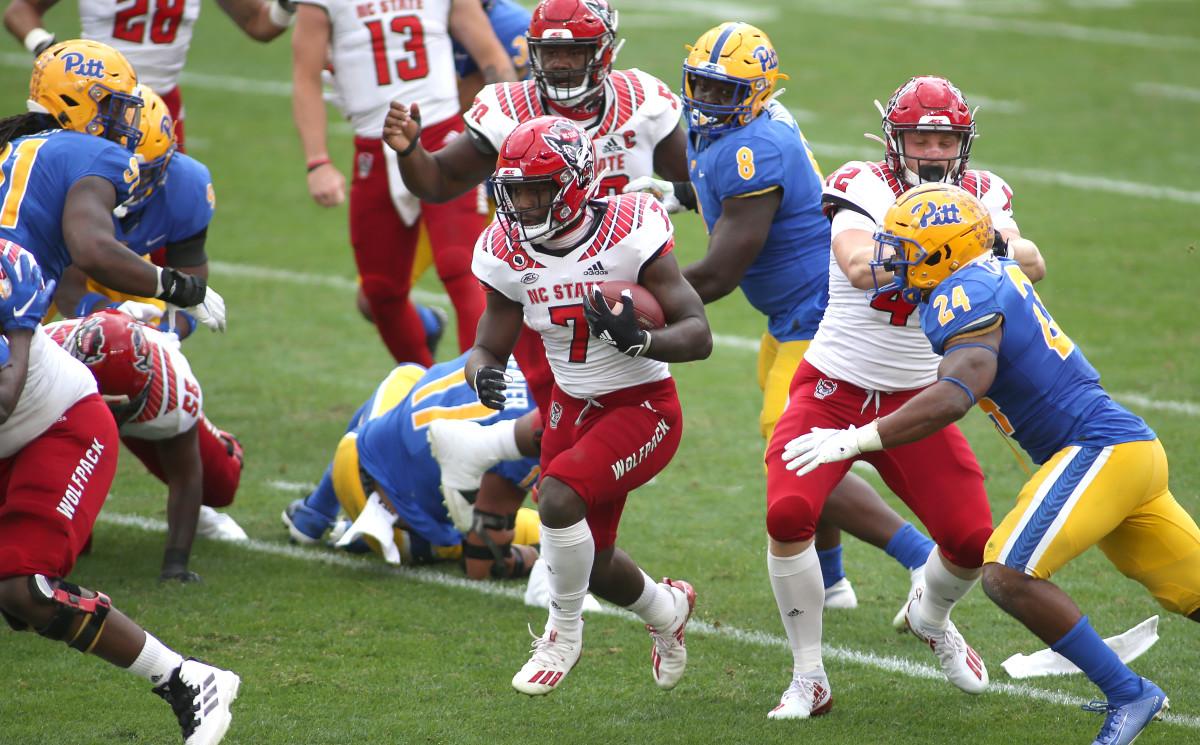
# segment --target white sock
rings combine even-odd
[[[789,557],[779,557],[768,553],[767,565],[771,584],[794,658],[794,676],[813,677],[813,671],[823,671],[822,648],[824,585],[818,557],[815,547],[811,546],[799,554]]]
[[[518,460],[522,457],[517,445],[515,430],[516,419],[511,419],[480,427],[480,438],[477,442],[482,452],[488,457],[500,461]]]
[[[130,666],[128,670],[157,686],[169,679],[173,671],[181,665],[184,659],[181,655],[164,645],[152,634],[145,632],[145,643],[138,657]]]
[[[918,609],[925,626],[935,629],[944,628],[948,622],[951,609],[960,600],[977,584],[978,579],[965,580],[955,576],[946,569],[937,547],[935,545],[925,565],[924,588]]]
[[[626,608],[655,629],[663,629],[668,627],[675,621],[675,606],[674,595],[664,584],[656,582],[642,570],[644,585],[642,593],[638,599]]]
[[[581,615],[583,600],[586,595],[595,554],[594,541],[585,519],[573,525],[560,529],[541,527],[541,559],[547,563],[550,607],[547,629],[557,630],[561,636],[575,640],[582,639],[582,624]]]

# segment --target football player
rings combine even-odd
[[[201,7],[201,0],[185,0],[168,3],[138,3],[123,5],[115,0],[79,0],[79,12],[83,37],[104,43],[120,51],[139,73],[141,83],[149,85],[163,96],[173,120],[177,122],[179,147],[183,151],[184,133],[184,106],[178,86]],[[217,4],[248,35],[258,41],[267,42],[282,34],[293,23],[296,4],[291,0],[217,0]],[[4,14],[5,27],[36,56],[55,43],[55,34],[43,28],[44,16],[59,0],[10,0]]]
[[[799,478],[785,468],[780,456],[786,443],[814,428],[861,426],[894,410],[935,381],[939,359],[920,332],[918,308],[896,293],[865,297],[875,286],[873,232],[897,198],[924,180],[958,180],[979,191],[997,223],[1014,231],[1010,189],[993,174],[967,170],[966,159],[975,129],[972,113],[958,89],[942,78],[927,76],[912,79],[897,90],[884,114],[884,133],[891,139],[885,163],[849,163],[826,178],[824,202],[832,221],[829,304],[791,386],[789,401],[767,449],[769,567],[774,592],[795,658],[793,678],[771,718],[805,718],[827,712],[833,702],[821,655],[821,572],[813,535],[831,492],[851,465],[849,461]],[[914,582],[905,609],[904,624],[932,649],[949,681],[968,693],[982,693],[989,681],[986,666],[948,618],[953,607],[979,581],[984,546],[993,526],[981,470],[962,433],[952,424],[925,439],[889,453],[863,455],[892,490],[913,510],[937,543],[926,559],[922,584]],[[1028,273],[1039,279],[1045,268],[1035,244],[1014,238],[1009,244]],[[867,504],[858,519],[875,514]]]
[[[237,696],[240,680],[235,673],[182,657],[113,606],[107,594],[80,587],[66,579],[88,539],[111,484],[118,458],[117,428],[87,369],[38,331],[39,320],[48,308],[54,281],[45,282],[33,256],[8,240],[0,243],[0,271],[7,290],[0,295],[0,480],[5,486],[0,492],[0,615],[14,631],[29,630],[127,670],[155,684],[154,692],[172,705],[187,745],[216,745],[227,730],[231,721],[230,704]]]
[[[151,265],[121,244],[114,233],[113,210],[129,199],[138,182],[139,166],[134,154],[141,136],[138,126],[142,104],[134,70],[119,52],[99,42],[71,39],[48,48],[35,62],[28,103],[30,112],[0,120],[0,203],[21,206],[10,218],[0,222],[0,238],[30,246],[47,278],[58,280],[66,266],[73,264],[85,275],[114,290],[143,297],[153,297],[184,309],[201,323],[215,330],[225,329],[225,303],[215,291],[207,288],[205,278]],[[60,306],[74,308],[80,297],[59,298]]]
[[[121,440],[155,477],[167,485],[167,533],[160,580],[200,581],[201,577],[187,568],[195,534],[237,540],[248,537],[231,517],[212,508],[229,506],[234,500],[243,465],[242,449],[236,437],[215,427],[203,413],[203,392],[174,336],[141,323],[122,311],[106,308],[80,319],[71,319],[46,325],[45,333],[90,369],[119,427]]]
[[[425,145],[435,150],[456,139],[463,127],[457,93],[450,34],[464,45],[490,82],[517,80],[511,60],[495,36],[477,0],[447,0],[414,8],[407,4],[363,4],[346,0],[316,0],[300,4],[293,36],[293,114],[307,161],[307,182],[311,196],[320,206],[333,207],[345,200],[345,178],[328,156],[322,74],[328,63],[336,72],[337,86],[355,132],[354,176],[350,192],[350,237],[363,290],[379,333],[396,362],[433,363],[426,345],[426,332],[409,297],[420,221],[434,227],[429,232],[436,269],[456,310],[461,350],[469,347],[472,329],[483,307],[482,294],[470,274],[470,246],[487,221],[486,199],[480,194],[465,195],[446,206],[422,202],[405,188],[391,163],[397,154],[381,145],[382,126],[391,99],[421,100],[426,118]],[[390,29],[390,46],[377,29]]]
[[[535,8],[526,39],[533,80],[489,85],[480,90],[466,118],[466,136],[433,153],[425,149],[422,128],[423,103],[419,106],[393,101],[382,130],[386,143],[399,154],[399,173],[408,189],[427,202],[447,202],[475,188],[493,174],[501,144],[517,125],[547,114],[566,116],[583,127],[594,141],[605,174],[599,187],[602,194],[618,194],[631,179],[656,173],[673,180],[686,179],[686,134],[679,121],[680,101],[662,81],[638,69],[614,70],[613,66],[622,41],[617,38],[617,12],[604,0],[543,0]],[[525,334],[514,351],[540,409],[545,416],[553,380],[541,344],[533,334]]]
[[[353,416],[317,489],[305,499],[291,502],[281,516],[293,542],[314,545],[335,522],[340,505],[352,520],[376,520],[376,530],[357,530],[371,536],[367,545],[393,563],[462,560],[471,579],[525,577],[537,558],[538,513],[520,506],[539,473],[535,446],[536,413],[514,360],[506,368],[514,383],[512,406],[499,413],[481,405],[464,378],[465,355],[428,369],[412,364],[397,366]],[[427,439],[428,428],[443,420],[489,425],[486,429],[509,434],[499,445],[498,457],[472,487],[473,504],[457,492],[445,499],[440,488],[442,476]],[[335,528],[339,545],[349,545],[352,537]]]
[[[625,190],[648,190],[661,199],[670,211],[700,210],[710,237],[706,257],[683,268],[684,275],[707,304],[740,287],[749,302],[769,319],[760,347],[757,378],[764,395],[759,428],[768,441],[787,401],[789,384],[827,306],[830,230],[821,208],[822,176],[814,156],[792,115],[775,98],[777,80],[785,80],[776,51],[764,31],[748,24],[730,22],[709,29],[691,47],[684,63],[682,95],[689,134],[688,159],[691,181],[673,182],[647,177],[633,180]],[[826,608],[852,609],[858,604],[854,590],[841,568],[841,543],[821,553]],[[887,532],[898,537],[887,548],[909,570],[923,565],[933,542],[895,515],[906,530]],[[892,512],[863,478],[849,472],[836,489],[850,494],[855,503],[867,503]]]
[[[582,640],[581,605],[588,590],[632,612],[646,622],[652,641],[652,674],[659,687],[667,691],[678,685],[686,667],[685,626],[695,604],[695,591],[688,582],[666,579],[657,584],[615,543],[618,523],[628,494],[666,467],[681,442],[682,412],[667,362],[703,359],[711,352],[712,340],[701,300],[682,276],[673,253],[673,227],[663,207],[649,195],[633,194],[594,199],[602,186],[594,140],[582,127],[562,117],[540,117],[516,126],[501,145],[494,179],[498,215],[477,242],[472,268],[488,295],[465,372],[483,406],[504,410],[509,390],[505,364],[525,326],[540,335],[555,383],[542,437],[539,494],[542,556],[549,573],[550,614],[543,633],[534,640],[532,656],[511,681],[515,689],[530,696],[550,694],[580,659]],[[636,281],[655,294],[668,324],[652,333],[638,326],[631,301],[614,314],[596,284],[606,279]]]
[[[1113,400],[1099,384],[1099,374],[1054,320],[1017,262],[993,256],[994,232],[990,211],[977,196],[951,184],[935,182],[908,191],[888,210],[878,233],[872,267],[895,280],[881,290],[919,306],[922,330],[940,359],[936,382],[888,414],[859,427],[813,429],[783,446],[780,460],[801,475],[863,453],[901,448],[934,435],[980,403],[1000,431],[1016,440],[1041,467],[1021,489],[1016,504],[986,541],[982,584],[987,595],[1055,651],[1083,670],[1108,698],[1082,708],[1107,714],[1094,745],[1128,745],[1169,707],[1161,688],[1132,672],[1100,638],[1072,599],[1048,578],[1091,546],[1098,546],[1123,574],[1142,583],[1164,609],[1200,622],[1200,528],[1168,490],[1168,462],[1160,441],[1144,421]]]
[[[215,210],[215,194],[208,168],[188,155],[177,152],[176,125],[163,99],[145,85],[139,85],[138,91],[144,101],[139,127],[142,137],[136,151],[139,167],[138,181],[129,200],[118,206],[113,218],[116,238],[137,254],[148,258],[161,250],[164,264],[185,273],[208,278],[208,258],[205,247],[208,227]],[[140,310],[139,319],[186,338],[196,326],[196,320],[184,311],[176,309],[170,314],[164,314],[163,302],[112,291],[87,278],[75,267],[67,267],[60,282],[59,297],[69,299],[81,294],[72,314],[68,307],[66,316],[81,317],[103,307],[118,307],[131,300],[124,308]],[[135,303],[154,305],[155,309],[139,307]]]

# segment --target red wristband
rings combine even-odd
[[[327,158],[321,158],[308,162],[306,171],[310,173],[320,166],[332,163],[331,159],[326,157]]]

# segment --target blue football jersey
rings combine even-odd
[[[496,0],[489,6],[484,4],[490,24],[498,39],[513,61],[516,68],[527,67],[529,63],[526,42],[526,36],[532,17],[530,12],[512,0]],[[453,54],[458,77],[463,78],[477,71],[478,67],[465,48],[457,40],[453,40]]]
[[[942,354],[949,339],[995,315],[1003,316],[1003,333],[995,379],[979,405],[1003,432],[1016,440],[1036,463],[1043,463],[1061,449],[1075,445],[1092,447],[1155,439],[1156,435],[1142,419],[1115,402],[1099,384],[1099,374],[1072,340],[1056,324],[1016,262],[990,258],[958,270],[936,288],[920,311],[921,324],[936,353]]]
[[[453,525],[443,501],[440,469],[430,450],[426,432],[427,425],[435,419],[453,418],[476,421],[483,425],[520,417],[536,408],[515,360],[510,357],[507,370],[513,379],[507,390],[506,408],[500,412],[483,406],[463,375],[467,354],[454,360],[434,365],[416,383],[402,402],[386,413],[361,425],[357,432],[357,447],[361,468],[371,475],[387,494],[393,506],[412,531],[435,545],[450,546],[459,544],[465,538]],[[528,490],[538,476],[538,458],[524,458],[516,461],[504,461],[489,470]]]
[[[782,201],[761,251],[739,284],[750,305],[768,317],[768,330],[778,341],[812,340],[828,301],[829,258],[831,235],[829,220],[822,214],[821,197],[823,178],[793,117],[780,103],[772,102],[763,113],[746,125],[715,138],[689,137],[688,154],[690,180],[696,191],[699,209],[710,234],[722,213],[723,199],[759,193],[777,187],[783,189]]]
[[[138,255],[146,255],[170,243],[182,241],[196,235],[207,227],[215,213],[215,196],[208,168],[198,161],[182,153],[175,152],[168,164],[166,181],[154,190],[143,205],[123,218],[115,219],[115,233],[117,238]]]
[[[46,279],[58,279],[71,260],[63,233],[63,212],[67,193],[76,182],[87,176],[101,176],[115,186],[117,204],[127,200],[138,176],[138,166],[132,153],[123,146],[99,137],[69,130],[52,129],[42,132],[17,138],[0,150],[0,239],[12,240],[35,255]]]

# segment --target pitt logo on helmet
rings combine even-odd
[[[104,76],[105,70],[104,60],[86,57],[78,52],[68,52],[60,57],[64,65],[64,73],[74,73],[82,77],[93,78],[99,78]],[[103,95],[101,91],[92,90],[92,96]]]
[[[930,201],[916,203],[910,211],[915,216],[919,215],[918,224],[921,229],[933,226],[956,224],[962,223],[963,219],[957,204],[951,203],[940,205]]]

